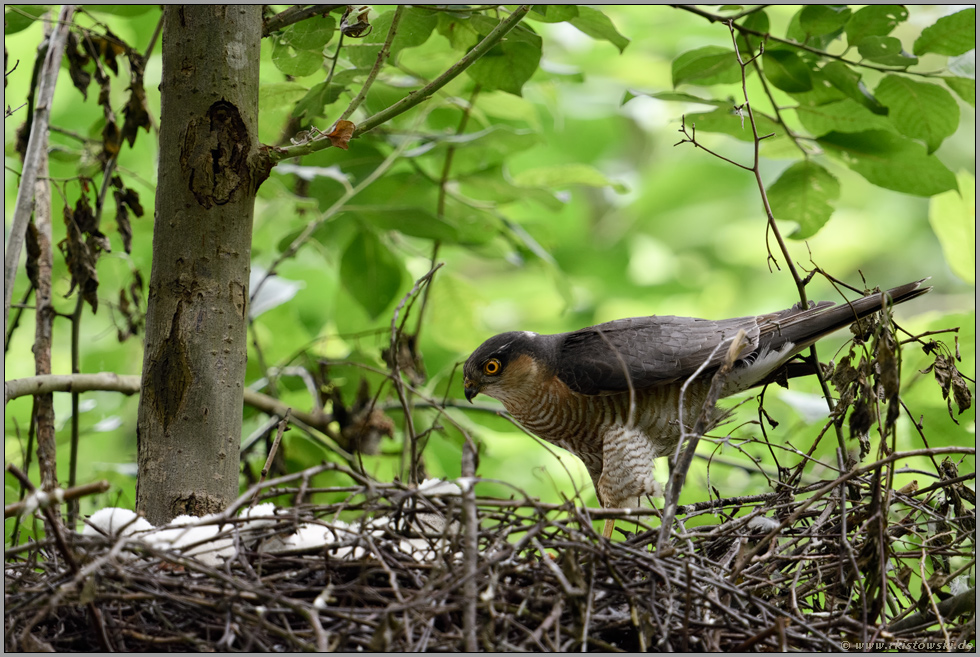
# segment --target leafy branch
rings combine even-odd
[[[430,83],[358,124],[351,137],[353,139],[381,125],[427,100],[430,96],[464,72],[505,37],[511,31],[518,25],[530,9],[531,5],[521,5],[514,10],[509,17],[502,21],[483,39],[463,57]],[[316,139],[305,143],[283,148],[268,148],[268,158],[273,165],[285,159],[307,155],[333,146],[328,139]]]

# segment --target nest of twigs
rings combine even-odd
[[[398,486],[375,484],[353,475],[342,504],[282,508],[259,530],[244,531],[233,510],[217,523],[235,546],[234,556],[216,567],[179,551],[165,550],[128,538],[63,534],[61,546],[54,539],[8,550],[5,556],[5,650],[78,651],[108,649],[124,651],[475,650],[517,651],[588,650],[824,651],[875,645],[880,649],[971,649],[975,638],[975,514],[973,493],[948,461],[937,484],[919,491],[887,490],[883,468],[866,467],[838,480],[776,494],[679,507],[673,533],[663,537],[653,514],[618,522],[633,533],[624,540],[605,541],[592,527],[600,513],[574,504],[542,505],[528,498],[479,499],[470,492],[436,496]],[[261,497],[309,495],[308,479],[327,468],[344,469],[328,464],[265,484]],[[318,548],[280,549],[299,526],[344,526],[327,545]]]

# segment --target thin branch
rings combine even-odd
[[[339,120],[347,120],[362,103],[389,55],[391,47],[398,30],[398,26],[405,10],[405,5],[398,5],[395,11],[385,40],[378,54],[374,64],[359,92],[341,115]]]
[[[51,106],[61,62],[70,28],[70,21],[75,9],[74,5],[64,5],[61,10],[57,25],[52,33],[39,80],[38,101],[34,111],[29,140],[24,160],[23,173],[20,181],[10,233],[5,251],[4,284],[4,326],[8,323],[11,300],[32,207],[39,159],[46,148]]]
[[[105,480],[94,482],[67,489],[53,495],[49,495],[49,500],[53,502],[77,500],[79,498],[106,492],[111,489],[111,484]],[[25,511],[28,507],[27,502],[21,501],[4,506],[5,518],[8,518],[19,515]]]
[[[52,301],[52,279],[53,255],[51,187],[46,177],[48,166],[47,151],[41,151],[37,164],[38,176],[35,181],[34,199],[35,231],[37,256],[34,266],[37,278],[34,352],[36,376],[51,374],[51,357],[53,324],[55,313]],[[58,484],[56,457],[55,420],[52,395],[48,394],[36,397],[35,418],[38,461],[42,490],[54,490]]]
[[[406,438],[410,443],[411,451],[409,481],[411,485],[417,485],[417,437],[414,427],[413,415],[411,409],[410,402],[406,394],[405,385],[399,373],[398,342],[398,337],[401,332],[401,328],[398,324],[399,315],[409,301],[422,287],[430,282],[435,273],[443,264],[439,262],[415,283],[410,291],[401,299],[392,315],[390,337],[391,371],[390,376],[403,409],[406,426]]]
[[[728,21],[728,26],[736,57],[740,67],[744,107],[749,119],[753,135],[753,171],[766,214],[769,230],[774,235],[787,267],[795,283],[800,299],[801,309],[805,310],[809,304],[806,292],[806,283],[800,276],[794,264],[785,241],[777,225],[768,197],[762,175],[760,164],[760,147],[761,141],[753,110],[748,97],[746,68],[755,58],[748,63],[744,61],[738,47],[734,21]],[[814,364],[815,373],[828,406],[829,412],[833,413],[835,406],[829,386],[820,368],[816,345],[809,347],[809,356]],[[835,422],[834,427],[839,447],[846,449],[842,428]],[[760,45],[760,55],[764,46]]]
[[[141,375],[120,375],[113,372],[102,372],[90,374],[50,375],[22,378],[5,381],[5,406],[9,401],[23,396],[44,394],[52,392],[78,392],[101,391],[118,392],[127,395],[139,394]],[[290,410],[288,406],[275,398],[246,388],[244,392],[244,403],[269,415],[276,415],[283,417],[289,409],[292,418],[297,419],[323,433],[336,442],[343,442],[342,438],[329,426],[332,421],[332,416],[321,413],[310,413],[294,409]]]

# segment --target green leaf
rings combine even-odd
[[[521,97],[522,88],[538,68],[542,52],[542,41],[540,37],[525,26],[519,25],[504,39],[466,70],[469,77],[479,83],[489,91],[498,89]],[[480,25],[481,34],[487,34],[497,25],[497,21],[481,16],[474,16],[472,20],[475,24]]]
[[[861,79],[861,75],[852,69],[846,64],[840,61],[832,61],[823,66],[819,74],[847,97],[860,103],[874,113],[880,115],[886,115],[888,111],[871,93],[866,87]]]
[[[398,27],[398,31],[392,45],[392,57],[403,49],[420,46],[428,40],[436,26],[437,16],[433,11],[416,7],[407,7],[404,12]],[[378,40],[383,43],[387,33],[387,28],[377,35]]]
[[[5,35],[10,35],[21,31],[27,28],[53,7],[49,5],[6,5],[4,14],[5,20],[4,31]]]
[[[800,106],[796,108],[797,114],[804,127],[814,136],[819,136],[834,131],[843,133],[860,132],[877,129],[894,131],[895,127],[888,118],[875,114],[859,103],[849,98],[823,105],[815,106]]]
[[[974,284],[976,268],[975,255],[976,231],[975,177],[970,172],[962,171],[956,176],[959,190],[951,190],[935,196],[930,200],[929,221],[942,247],[948,264],[955,274],[968,283]]]
[[[845,99],[846,95],[829,81],[821,69],[810,68],[809,72],[811,87],[807,92],[789,92],[790,96],[802,105],[813,106],[820,106]],[[814,64],[805,62],[809,68]]]
[[[731,50],[718,46],[707,46],[683,53],[672,61],[672,78],[674,87],[684,83],[689,83],[701,85],[708,85],[739,82],[742,78],[735,53]]]
[[[393,62],[402,50],[422,45],[429,39],[438,22],[437,17],[432,11],[413,7],[406,7],[403,12],[390,48],[388,59]],[[372,22],[373,28],[372,32],[364,38],[356,41],[354,45],[346,49],[351,62],[358,68],[369,68],[374,65],[390,30],[395,11],[391,10],[383,13]]]
[[[889,109],[889,117],[902,134],[925,142],[930,153],[936,150],[945,138],[953,134],[959,125],[959,107],[952,95],[942,87],[936,84],[915,81],[898,75],[888,75],[878,84],[875,94]]]
[[[898,38],[885,36],[870,36],[861,40],[857,45],[860,55],[864,58],[877,63],[889,66],[906,67],[916,64],[919,60],[904,51],[901,42]]]
[[[796,53],[788,50],[767,50],[763,56],[763,62],[765,77],[776,87],[787,92],[805,92],[813,88],[809,68]]]
[[[448,40],[453,49],[459,51],[467,51],[477,44],[480,39],[480,35],[468,17],[446,11],[438,14],[436,31]]]
[[[887,36],[900,23],[908,20],[908,10],[902,5],[870,5],[860,9],[853,13],[845,27],[845,31],[849,44],[854,45],[869,36]]]
[[[956,77],[943,77],[944,82],[964,101],[975,107],[975,100],[976,96],[975,85],[975,79]]]
[[[277,82],[275,83],[266,83],[260,84],[259,93],[259,110],[266,111],[293,103],[307,94],[308,90],[305,86],[295,82]]]
[[[402,275],[398,260],[372,231],[361,229],[345,250],[341,259],[340,270],[342,284],[365,310],[372,319],[379,317],[395,298],[400,288]]]
[[[279,41],[283,41],[297,50],[304,50],[316,52],[322,55],[322,49],[331,39],[336,28],[335,19],[329,15],[324,16],[315,16],[286,27],[274,38]]]
[[[623,184],[611,181],[603,174],[592,166],[579,163],[573,163],[526,170],[513,176],[514,184],[520,187],[532,187],[556,189],[564,189],[572,185],[578,185],[590,187],[611,187],[620,193],[627,193],[627,189]]]
[[[916,55],[931,53],[953,56],[960,55],[976,47],[975,24],[975,6],[950,15],[942,17],[933,25],[924,29],[914,44],[913,51]]]
[[[431,212],[422,208],[411,206],[398,206],[386,205],[369,207],[363,206],[351,207],[347,210],[357,217],[381,230],[395,230],[410,236],[447,242],[458,242],[458,232],[454,226]]]
[[[690,115],[686,115],[686,122],[696,131],[702,131],[728,134],[742,141],[753,142],[754,138],[749,118],[733,110],[719,108],[711,112]],[[774,121],[760,114],[756,114],[756,126],[760,137],[770,134],[778,136],[784,135],[782,127]]]
[[[609,41],[622,53],[630,41],[619,32],[608,17],[598,10],[583,5],[578,7],[578,15],[567,20],[570,24],[594,39]]]
[[[818,36],[829,34],[839,30],[847,23],[851,15],[851,10],[845,5],[808,5],[802,9],[799,20],[801,29],[809,35]]]
[[[501,166],[497,165],[481,171],[475,172],[469,175],[458,178],[459,192],[466,198],[481,201],[492,201],[496,203],[503,204],[514,202],[533,202],[541,204],[550,211],[556,212],[562,208],[564,204],[552,191],[545,189],[539,189],[517,186],[504,174]]]
[[[935,156],[927,154],[925,148],[920,144],[890,132],[877,130],[858,133],[830,133],[816,140],[824,149],[840,157],[847,166],[874,184],[884,188],[919,196],[930,196],[955,188],[956,179],[953,173]]]
[[[305,50],[296,50],[287,43],[276,39],[273,46],[272,57],[273,64],[283,73],[295,77],[303,77],[311,75],[319,70],[323,64],[324,58],[322,54]]]
[[[821,50],[827,49],[827,46],[836,39],[839,32],[820,35],[809,34],[803,27],[801,21],[805,7],[797,11],[792,17],[787,27],[786,34],[787,39],[800,43],[804,43],[811,47]]]
[[[824,168],[809,160],[805,160],[793,164],[780,175],[779,179],[768,188],[767,194],[774,217],[779,220],[795,221],[800,226],[790,237],[797,239],[806,239],[817,233],[822,226],[828,221],[834,209],[832,203],[839,198],[840,188],[837,179]]]
[[[670,101],[694,103],[714,106],[719,107],[730,108],[736,105],[734,98],[722,99],[709,99],[682,92],[660,92],[649,94],[642,92],[628,92],[626,93],[635,96],[646,96],[666,101]],[[624,103],[632,98],[624,98]]]
[[[336,84],[328,84],[324,82],[313,86],[296,105],[292,113],[292,117],[301,118],[305,116],[307,120],[324,116],[325,107],[335,102],[347,87]]]
[[[531,11],[528,15],[528,18],[542,22],[549,23],[554,23],[568,21],[579,15],[578,8],[574,5],[533,5]]]

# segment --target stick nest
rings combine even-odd
[[[51,540],[8,550],[5,556],[5,650],[79,651],[109,648],[122,651],[479,650],[512,651],[590,650],[825,651],[875,641],[880,649],[967,649],[975,637],[975,500],[948,460],[939,484],[910,494],[885,489],[882,470],[776,494],[679,507],[674,531],[657,552],[659,532],[647,516],[619,521],[619,528],[634,530],[625,540],[605,541],[592,528],[599,513],[573,504],[543,505],[529,498],[477,499],[471,494],[428,497],[418,490],[357,480],[337,490],[347,501],[329,505],[280,508],[260,530],[246,529],[233,513],[216,522],[235,547],[233,558],[212,567],[185,552],[163,550],[128,538],[65,534],[68,556]],[[337,528],[328,544],[317,548],[283,548],[300,525]],[[325,464],[290,477],[303,479],[299,488],[268,481],[263,497],[308,494],[308,477],[336,466]]]

